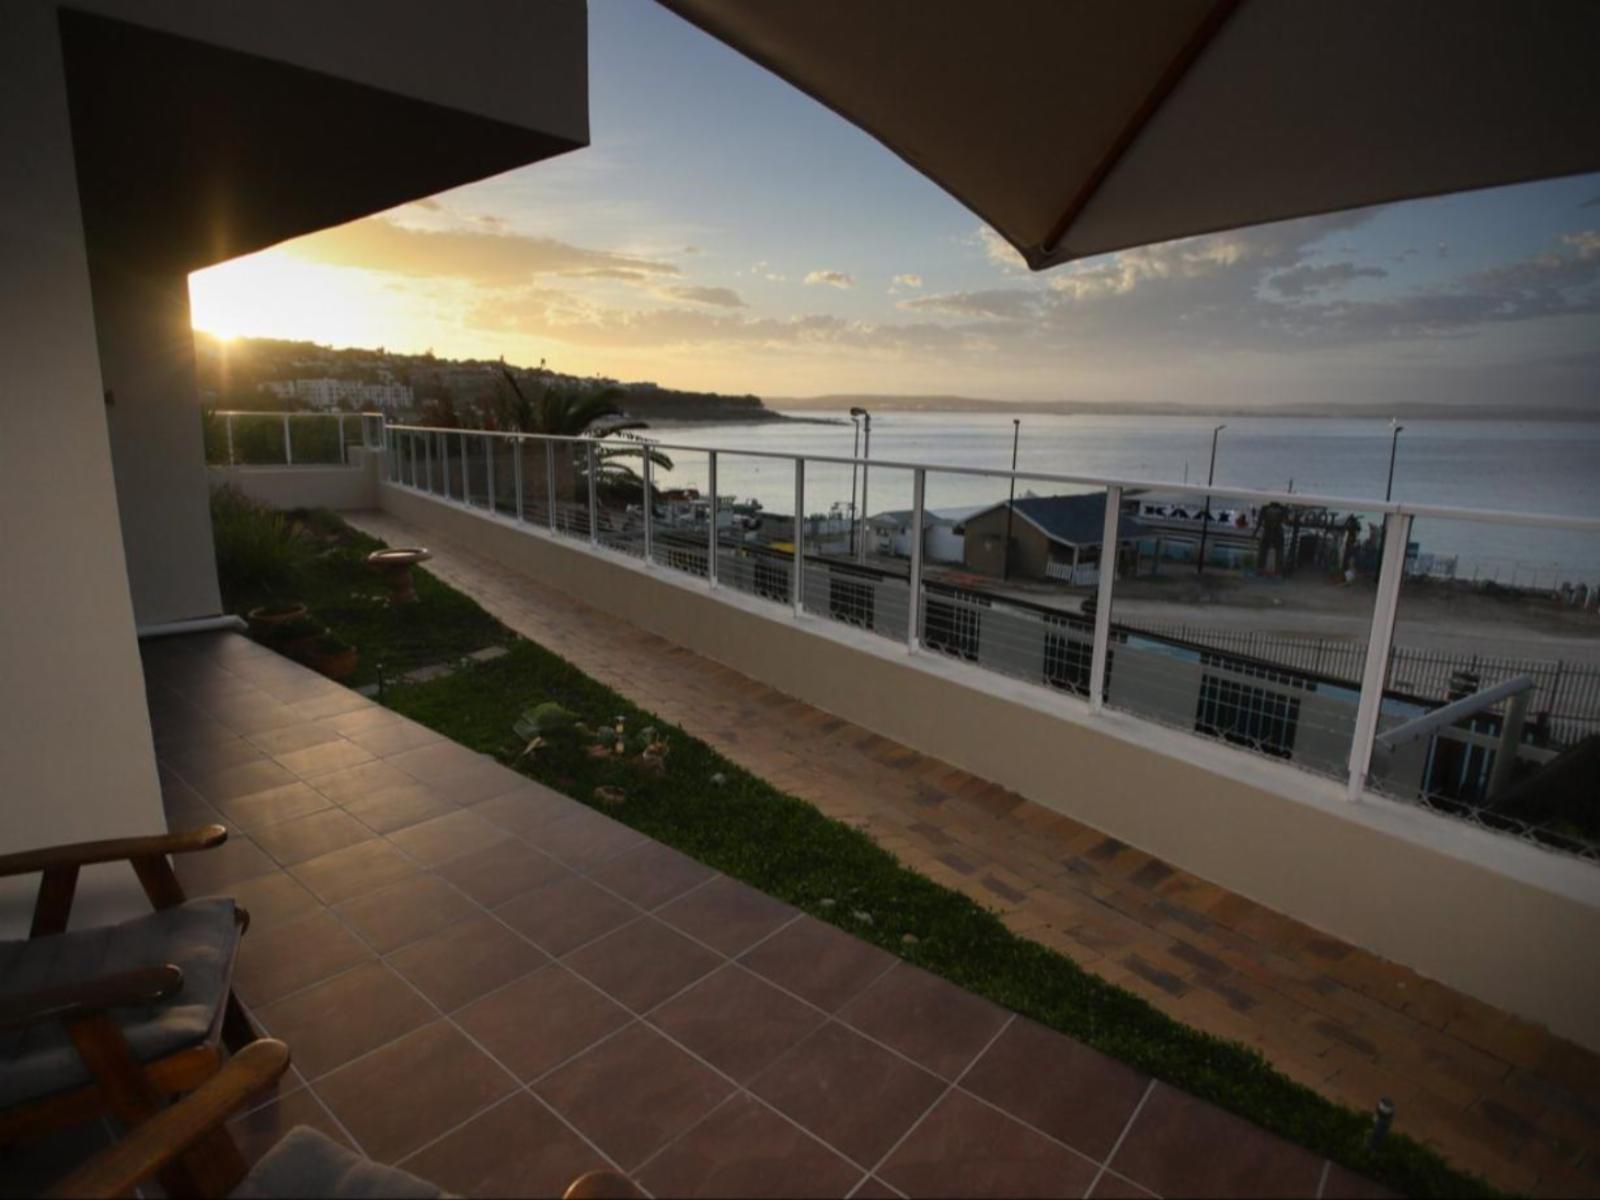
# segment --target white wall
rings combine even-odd
[[[104,408],[112,447],[126,560],[137,624],[149,625],[217,615],[221,608],[212,541],[187,277],[183,273],[135,275],[97,262],[91,275],[102,377],[113,401]]]
[[[376,468],[382,456],[353,445],[349,450],[350,465],[234,466],[210,466],[206,472],[210,486],[232,486],[248,497],[277,508],[322,507],[343,511],[376,508]]]
[[[0,190],[0,329],[7,380],[0,394],[0,797],[0,851],[165,830],[119,528],[54,6],[37,0],[10,0],[0,8],[0,144],[6,151],[6,183]],[[130,903],[137,892],[130,872],[112,867],[81,882],[78,914],[91,918],[108,904]],[[16,929],[32,900],[31,880],[0,886],[0,933]]]

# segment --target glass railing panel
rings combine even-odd
[[[590,532],[587,446],[582,441],[555,441],[553,445],[556,506],[555,511],[555,530],[566,536],[587,540]]]
[[[1080,613],[1084,599],[1093,593],[1093,575],[1086,564],[1079,565],[1075,583],[1068,552],[1052,545],[1038,524],[1022,514],[1026,507],[1083,489],[1023,478],[1013,487],[1010,479],[958,474],[927,470],[922,539],[921,648],[1051,689],[1086,695],[1092,646],[1092,621]],[[903,520],[884,525],[883,514],[875,514],[871,535],[879,544],[893,538],[908,555],[911,523],[908,511]]]
[[[906,638],[909,607],[909,556],[906,544],[878,532],[908,513],[911,502],[911,471],[827,463],[808,463],[803,537],[805,549],[804,606],[807,613],[903,642]]]
[[[241,413],[232,417],[233,462],[238,465],[283,465],[286,461],[284,426],[284,415],[275,413]]]
[[[1560,850],[1600,860],[1600,576],[1600,534],[1534,525],[1417,517],[1409,536],[1382,712],[1367,781],[1375,792]]]
[[[522,472],[521,476],[523,520],[546,529],[550,526],[552,510],[550,502],[550,458],[547,453],[547,442],[534,438],[522,438],[521,443]]]
[[[795,470],[793,460],[723,451],[718,454],[718,502],[715,516],[718,540],[717,585],[785,605],[792,605]]]
[[[710,455],[705,452],[685,450],[659,451],[652,452],[652,558],[655,563],[668,569],[704,578],[710,553]]]
[[[496,435],[485,439],[485,455],[492,465],[488,489],[493,501],[493,511],[499,516],[515,518],[517,511],[516,453],[514,440],[509,437]]]
[[[1116,564],[1105,699],[1108,706],[1339,779],[1347,779],[1381,552],[1382,517],[1369,512],[1231,498],[1222,493],[1204,496],[1147,491],[1123,499],[1117,550],[1103,559]]]
[[[634,557],[643,558],[645,546],[645,500],[644,459],[650,448],[643,439],[619,436],[594,443],[592,454],[597,521],[596,526],[598,544]]]
[[[340,465],[343,461],[338,417],[334,415],[305,415],[291,416],[288,429],[294,465]],[[347,419],[346,434],[356,427]]]

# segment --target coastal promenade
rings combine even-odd
[[[819,710],[589,607],[554,589],[385,515],[350,514],[350,523],[393,544],[427,543],[435,554],[429,568],[517,630],[786,791],[867,832],[909,866],[998,910],[1013,929],[1054,948],[1190,1026],[1253,1046],[1288,1076],[1354,1109],[1369,1110],[1385,1095],[1397,1104],[1397,1126],[1504,1188],[1539,1195],[1589,1195],[1600,1189],[1600,1057],[1514,1017],[1257,905],[989,783]]]

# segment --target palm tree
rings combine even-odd
[[[625,393],[616,386],[587,391],[541,383],[536,397],[526,394],[511,371],[502,365],[502,373],[510,389],[510,396],[502,394],[497,404],[497,425],[504,430],[571,437],[618,438],[639,443],[637,448],[602,445],[594,448],[596,490],[604,499],[613,503],[638,502],[644,493],[641,474],[623,460],[648,458],[654,466],[671,471],[673,460],[635,432],[649,427],[647,422],[629,418],[621,406]],[[575,462],[571,449],[556,448],[556,479],[558,495],[577,499],[580,484],[587,489],[587,454]]]

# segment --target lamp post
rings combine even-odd
[[[1208,491],[1205,501],[1202,530],[1197,561],[1197,574],[1203,573],[1204,562],[1207,538],[1211,516],[1210,511],[1211,496]],[[1210,464],[1208,472],[1208,489],[1213,483],[1219,433],[1228,426],[1219,423],[1213,430]]]
[[[857,547],[857,560],[864,563],[866,558],[866,542],[864,524],[866,517],[868,490],[868,467],[865,460],[870,459],[870,436],[871,414],[863,408],[858,406],[851,409],[850,413],[853,418],[859,417],[862,422],[862,461],[860,470],[861,490],[861,510],[856,522],[862,532]]]
[[[1014,427],[1013,450],[1011,462],[1012,476],[1010,482],[1010,493],[1007,510],[1006,533],[1003,555],[1003,581],[1008,581],[1016,483],[1015,472],[1017,467],[1020,430],[1020,419],[1013,418]]]
[[[1385,496],[1385,502],[1391,501],[1399,435],[1405,428],[1399,423],[1397,418],[1391,418],[1392,431],[1391,446]],[[1386,520],[1380,530],[1378,545],[1378,562],[1382,564],[1388,525]]]
[[[1389,461],[1388,474],[1385,497],[1386,502],[1391,501],[1396,460],[1398,437],[1405,427],[1398,423],[1398,419],[1392,419],[1391,423],[1392,428],[1391,452]]]
[[[856,553],[856,533],[857,465],[856,461],[859,457],[860,435],[861,430],[857,413],[860,409],[852,409],[850,415],[854,429],[852,453],[852,488],[849,517],[850,522],[849,539],[849,557],[854,557]]]

